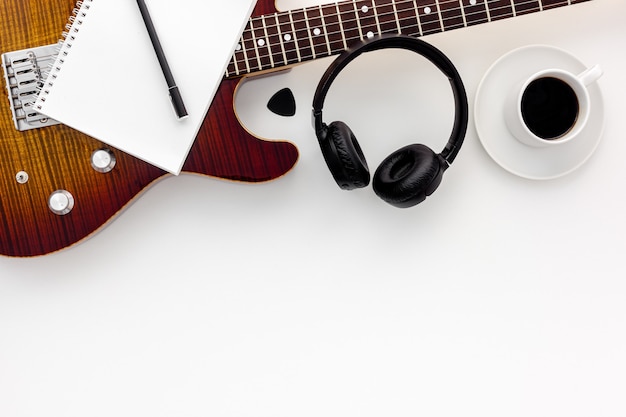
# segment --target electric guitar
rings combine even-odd
[[[587,0],[351,0],[283,12],[276,11],[273,0],[259,0],[238,44],[182,171],[238,181],[259,182],[273,180],[286,174],[297,163],[298,151],[290,142],[261,140],[248,132],[238,121],[234,108],[234,99],[238,83],[245,77],[280,69],[344,51],[354,42],[385,33],[402,33],[414,36],[422,36],[582,2]],[[20,74],[18,66],[30,62],[28,53],[25,58],[4,62],[8,99],[0,99],[0,255],[22,257],[43,255],[71,246],[98,230],[147,187],[169,174],[79,132],[29,113],[23,106],[21,92],[15,80]],[[2,23],[0,53],[20,51],[56,43],[65,23],[75,7],[75,0],[3,0],[0,17]],[[29,70],[40,71],[33,62]]]

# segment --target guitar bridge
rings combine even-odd
[[[33,106],[42,84],[45,80],[45,75],[41,68],[47,68],[53,64],[58,50],[57,44],[53,44],[34,48],[2,54],[2,62],[10,106],[15,127],[19,131],[24,131],[59,124],[56,120],[51,119],[35,111]]]

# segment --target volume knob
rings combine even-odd
[[[65,190],[57,190],[51,194],[48,200],[48,204],[49,208],[54,214],[61,215],[65,215],[71,212],[73,208],[75,203],[74,198],[71,193]]]
[[[99,149],[92,153],[91,162],[92,168],[98,172],[103,173],[107,173],[113,170],[113,169],[116,164],[116,160],[115,156],[111,150],[107,149]]]

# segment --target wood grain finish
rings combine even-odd
[[[14,128],[5,87],[0,102],[0,254],[21,257],[42,255],[68,247],[90,235],[112,218],[145,188],[167,174],[163,171],[118,150],[113,150],[117,160],[115,168],[107,174],[98,173],[91,166],[91,155],[96,150],[109,147],[103,143],[62,125],[21,132]],[[291,143],[262,141],[248,133],[238,122],[233,107],[235,90],[239,80],[223,80],[185,166],[184,171],[237,181],[258,182],[271,180],[286,174],[298,160],[298,150]],[[1,53],[56,43],[75,5],[75,0],[4,0],[0,9],[0,18],[2,22]],[[75,208],[65,216],[55,215],[48,207],[48,197],[58,189],[68,190],[76,200]],[[25,185],[16,182],[16,174],[21,171],[29,173],[29,180]],[[261,1],[255,13],[270,13],[269,1]]]

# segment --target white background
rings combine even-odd
[[[326,169],[310,124],[310,104],[317,81],[331,60],[323,59],[242,85],[237,101],[240,120],[260,137],[292,139],[302,154],[293,172],[274,182],[260,185],[238,184],[192,175],[168,178],[152,187],[99,234],[66,251],[34,259],[0,258],[0,417],[137,416],[482,416],[622,416],[626,414],[626,198],[625,127],[626,67],[626,1],[596,0],[588,3],[425,37],[450,56],[464,78],[473,111],[476,88],[492,62],[512,49],[529,44],[546,44],[563,48],[588,65],[601,64],[606,72],[600,81],[606,105],[606,130],[597,152],[582,168],[560,179],[539,182],[516,177],[498,166],[483,149],[471,120],[464,146],[436,193],[416,208],[400,211],[380,201],[370,188],[352,192],[340,191]],[[441,149],[451,128],[451,90],[434,69],[408,53],[384,51],[359,58],[333,88],[324,114],[327,121],[342,119],[354,128],[373,170],[386,155],[407,143],[418,142]],[[264,106],[272,94],[285,86],[295,91],[298,108],[296,118],[272,115]],[[282,0],[280,9],[298,8],[314,2]]]

